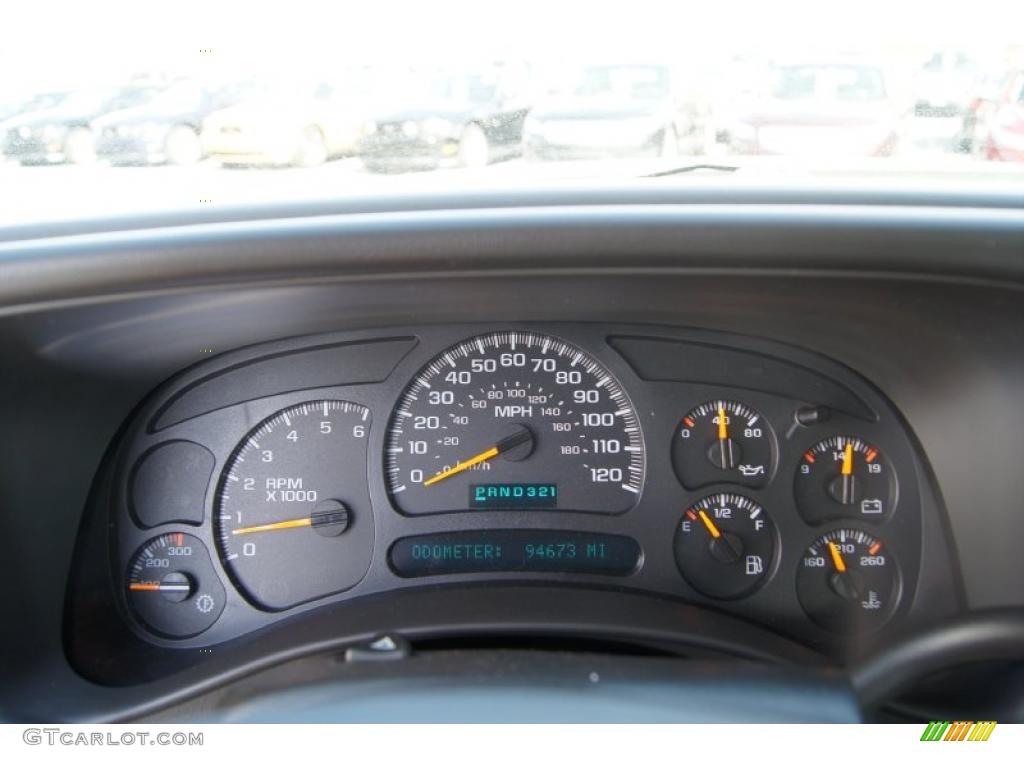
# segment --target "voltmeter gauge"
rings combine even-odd
[[[841,528],[829,532],[816,539],[806,550],[799,566],[797,588],[799,601],[810,618],[824,628],[838,633],[853,634],[878,628],[889,618],[899,599],[899,576],[897,566],[882,540],[862,530],[854,528]]]
[[[715,483],[732,483],[756,488],[766,484],[774,468],[775,452],[774,435],[768,422],[750,406],[732,400],[713,400],[699,405],[688,412],[677,427],[673,441],[672,459],[679,480],[686,488],[696,488]]]
[[[811,525],[838,518],[853,517],[875,522],[885,521],[895,508],[897,489],[896,478],[889,462],[878,447],[858,437],[845,435],[830,437],[815,444],[804,453],[796,474],[794,490],[797,505],[804,519]]]
[[[129,566],[126,587],[128,605],[137,619],[154,634],[177,639],[195,636],[209,628],[219,617],[225,605],[225,591],[213,568],[208,551],[201,541],[193,535],[177,532],[162,535],[147,542],[136,552]]]
[[[716,599],[733,599],[747,595],[758,588],[770,574],[775,550],[776,529],[762,507],[747,497],[735,494],[719,493],[702,499],[685,511],[676,531],[674,550],[678,568],[688,583],[703,594]]]

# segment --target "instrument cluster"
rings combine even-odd
[[[924,501],[925,466],[896,410],[870,383],[821,355],[765,341],[708,332],[638,326],[614,327],[580,323],[489,327],[446,326],[330,335],[233,352],[186,371],[148,399],[127,427],[111,465],[109,489],[96,503],[110,520],[113,597],[126,624],[145,643],[170,647],[209,647],[326,606],[342,611],[352,598],[419,586],[494,582],[578,584],[589,588],[643,591],[733,614],[820,648],[831,649],[894,625],[910,611],[920,559],[923,526],[937,523],[939,511]]]

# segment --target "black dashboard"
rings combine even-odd
[[[562,648],[634,648],[649,653],[754,661],[802,670],[855,669],[914,635],[988,608],[1021,606],[1022,444],[1024,215],[1013,195],[956,200],[937,195],[645,189],[381,202],[255,212],[18,232],[1,245],[0,332],[7,364],[0,401],[8,434],[0,476],[10,577],[4,584],[8,615],[24,629],[2,641],[11,717],[124,719],[154,712],[292,660],[389,638],[424,646],[558,642]],[[26,703],[40,685],[56,691],[45,705]]]

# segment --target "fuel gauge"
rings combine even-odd
[[[703,594],[716,599],[734,599],[748,594],[759,587],[771,571],[775,549],[775,528],[762,507],[747,497],[735,494],[719,493],[702,499],[685,511],[677,530],[674,545],[677,566],[688,583]]]

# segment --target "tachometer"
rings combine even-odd
[[[616,514],[634,507],[643,487],[645,467],[644,446],[639,421],[630,400],[613,375],[584,351],[554,337],[526,332],[498,332],[472,338],[445,351],[420,371],[400,398],[387,432],[385,466],[389,492],[396,508],[409,515],[454,511],[550,509]]]
[[[216,528],[223,561],[233,580],[250,601],[265,609],[280,610],[352,587],[365,574],[370,562],[373,540],[373,527],[366,475],[366,446],[370,425],[370,413],[365,407],[346,401],[322,400],[302,403],[276,413],[254,428],[235,449],[224,471],[217,499]]]

